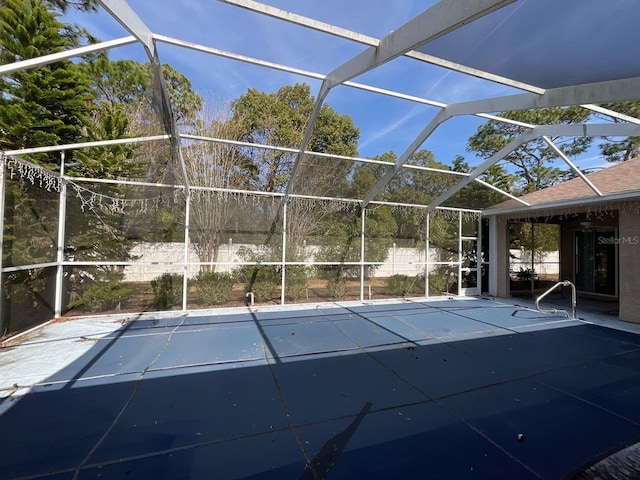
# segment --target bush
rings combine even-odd
[[[345,279],[341,277],[333,277],[328,280],[327,288],[331,297],[339,300],[345,295],[347,290],[346,285]]]
[[[88,308],[91,312],[95,312],[109,310],[117,307],[123,297],[125,297],[132,291],[116,282],[95,282],[87,287],[83,294],[79,299],[69,303],[69,308],[84,307]]]
[[[445,268],[440,268],[429,275],[429,295],[436,295],[456,291],[457,281],[453,278],[451,278],[451,273],[449,269]]]
[[[420,295],[424,297],[425,287],[425,274],[418,274],[413,278],[412,283],[410,290],[411,293]]]
[[[280,284],[281,280],[280,276],[274,266],[248,266],[242,271],[242,275],[245,285],[245,292],[252,292],[254,295],[254,300],[258,302],[266,302],[272,300],[276,290]]]
[[[235,281],[234,277],[228,273],[208,272],[201,272],[194,280],[199,299],[206,305],[220,305],[225,303],[229,300]]]
[[[389,293],[393,295],[403,297],[410,292],[412,287],[413,279],[405,275],[401,274],[397,274],[391,276],[386,279],[386,286]]]
[[[165,273],[151,281],[151,285],[154,297],[153,303],[155,307],[162,309],[167,309],[175,305],[179,305],[182,303],[183,289],[183,277],[179,274]]]
[[[296,300],[305,297],[307,289],[307,269],[303,266],[293,266],[287,267],[285,279],[287,297]]]
[[[520,268],[520,269],[517,273],[516,271],[516,276],[519,281],[530,281],[533,274],[534,280],[537,280],[538,277],[536,272],[530,268],[524,269],[525,268]]]

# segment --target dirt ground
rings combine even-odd
[[[149,283],[131,283],[126,285],[134,292],[121,302],[118,308],[100,312],[92,312],[82,309],[75,309],[66,313],[62,320],[68,320],[80,315],[94,314],[98,313],[102,314],[131,313],[154,311],[159,310],[153,306],[153,292]],[[356,300],[360,300],[360,279],[346,279],[346,292],[342,297],[338,298],[331,297],[327,285],[327,280],[319,278],[310,278],[307,282],[306,296],[298,299],[285,299],[286,304],[297,304]],[[189,288],[187,309],[194,310],[212,308],[237,307],[245,306],[247,302],[244,283],[235,283],[229,300],[221,305],[206,305],[201,302],[194,287]],[[365,299],[373,299],[394,298],[387,291],[385,278],[374,278],[366,281],[364,295]],[[281,288],[277,288],[270,302],[262,302],[261,305],[280,305]],[[181,305],[175,305],[172,310],[181,310]]]

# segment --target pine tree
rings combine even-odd
[[[82,135],[84,121],[91,105],[92,95],[87,77],[72,61],[61,61],[56,63],[16,72],[0,78],[0,89],[3,93],[0,99],[0,141],[4,149],[13,149],[61,144],[77,142]],[[5,64],[39,57],[79,46],[77,31],[57,21],[57,14],[47,8],[47,4],[41,0],[6,0],[0,7],[0,44],[4,46],[0,51],[0,63]],[[31,160],[52,165],[59,163],[58,154],[37,156]]]

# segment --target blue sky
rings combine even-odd
[[[327,73],[362,51],[364,46],[274,19],[214,0],[130,0],[130,4],[151,30],[157,33],[228,51],[319,73]],[[361,131],[359,153],[364,158],[391,150],[401,154],[436,112],[435,108],[347,87],[341,86],[332,90],[326,102],[340,113],[350,115]],[[251,88],[272,92],[284,85],[299,82],[309,83],[313,94],[318,92],[320,81],[161,44],[159,50],[160,59],[185,74],[202,96],[216,103],[230,102]],[[516,93],[513,89],[401,57],[355,79],[356,82],[446,103]],[[268,0],[269,5],[378,38],[384,37],[436,2],[429,0]],[[463,155],[472,166],[480,161],[464,149],[467,139],[483,121],[475,117],[465,117],[452,120],[440,127],[422,147],[433,151],[438,160],[448,164],[457,155]],[[81,25],[102,40],[127,36],[127,32],[105,12],[86,14],[71,12],[67,18]],[[452,54],[466,60],[476,55],[480,58],[484,47],[505,41],[506,21],[485,27],[479,23],[474,35],[467,35],[474,43]],[[146,61],[141,47],[137,45],[111,50],[110,58],[129,58]],[[597,152],[591,151],[577,162],[583,169],[603,164]],[[527,6],[524,0],[500,13],[505,20]]]

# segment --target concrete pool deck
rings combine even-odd
[[[421,298],[399,302],[343,303],[217,311],[105,317],[50,323],[0,351],[0,391],[3,398],[0,428],[7,447],[0,452],[1,478],[226,478],[568,478],[602,457],[639,442],[640,431],[640,328],[610,317],[581,315],[586,321],[535,312],[525,300],[464,298],[433,300]]]

